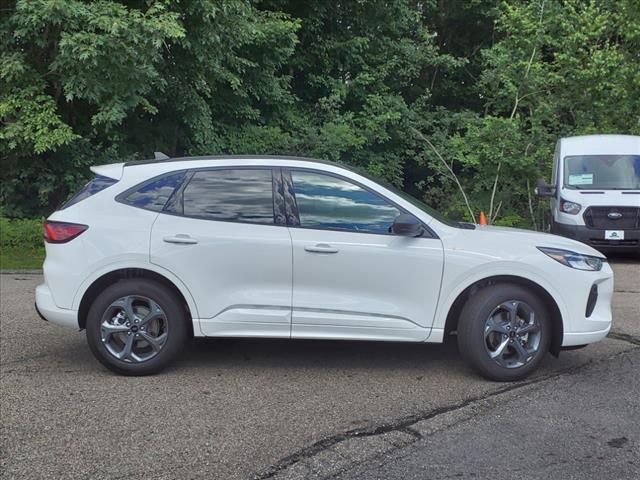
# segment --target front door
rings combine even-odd
[[[428,337],[437,305],[443,268],[443,250],[441,241],[428,235],[414,238],[393,235],[389,230],[395,218],[404,211],[378,194],[350,180],[324,172],[302,169],[291,169],[285,176],[288,216],[293,247],[293,297],[292,338],[322,338],[420,341]]]
[[[289,338],[290,334],[292,281],[292,252],[290,236],[285,224],[284,213],[278,214],[283,202],[274,202],[274,193],[278,196],[279,169],[274,180],[271,168],[214,168],[189,172],[182,188],[171,201],[171,211],[159,214],[152,230],[150,253],[151,262],[170,270],[184,282],[194,298],[197,307],[202,334],[212,336],[260,336]]]

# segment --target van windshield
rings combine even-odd
[[[602,189],[625,190],[640,190],[640,155],[584,155],[582,156],[565,156],[564,161],[564,187],[572,189]]]

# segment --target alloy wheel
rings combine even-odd
[[[493,310],[485,322],[484,329],[485,348],[490,358],[499,365],[505,368],[518,368],[530,362],[535,356],[539,349],[541,342],[541,325],[532,307],[523,301],[511,300],[502,303]]]
[[[158,304],[148,297],[136,295],[131,295],[119,298],[109,305],[103,315],[100,326],[101,340],[108,352],[117,359],[129,363],[138,363],[146,361],[156,356],[163,348],[167,340],[169,331],[166,314]]]

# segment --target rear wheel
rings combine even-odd
[[[535,370],[549,349],[551,338],[551,321],[544,303],[532,292],[523,287],[515,285],[499,284],[482,289],[468,300],[461,313],[458,325],[458,342],[460,353],[470,366],[487,378],[498,381],[512,381],[522,379]]]
[[[188,337],[186,313],[173,292],[160,284],[146,279],[130,279],[118,282],[105,289],[96,299],[89,310],[86,326],[87,339],[91,350],[98,360],[109,369],[124,375],[147,375],[156,373],[163,369],[181,352]]]

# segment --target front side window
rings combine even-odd
[[[640,155],[583,155],[579,156],[568,156],[564,158],[564,186],[569,188],[578,189],[640,189]]]
[[[274,224],[272,173],[270,169],[215,169],[209,170],[196,171],[183,192],[183,212],[185,216],[222,221],[231,221],[247,223]]]
[[[171,196],[175,190],[182,182],[186,172],[180,171],[161,176],[145,183],[138,187],[133,191],[126,194],[122,200],[130,205],[154,211],[162,211]]]
[[[320,229],[334,229],[372,233],[388,233],[395,219],[401,212],[387,201],[378,195],[348,181],[329,175],[320,173],[294,170],[291,174],[301,227]]]

